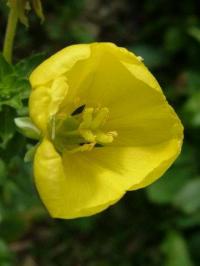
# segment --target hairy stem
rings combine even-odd
[[[12,62],[13,44],[16,31],[18,19],[18,14],[17,9],[15,5],[13,5],[10,7],[10,11],[9,13],[7,25],[4,42],[3,49],[3,54],[5,59],[10,63],[12,63]]]

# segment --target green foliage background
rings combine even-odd
[[[15,65],[10,67],[0,55],[0,266],[116,266],[200,266],[200,166],[199,162],[200,154],[200,65],[199,61],[200,47],[200,1],[190,0],[177,1],[171,0],[133,0],[101,0],[77,0],[58,1],[50,0],[43,1],[46,19],[44,24],[40,25],[38,20],[34,15],[30,15],[30,28],[26,29],[22,24],[18,29],[15,44],[14,53]],[[33,68],[50,54],[72,43],[89,42],[93,41],[111,41],[128,48],[144,58],[146,64],[158,79],[169,101],[182,119],[185,129],[185,139],[182,154],[167,173],[157,182],[146,189],[128,193],[120,202],[106,211],[92,217],[73,220],[54,220],[50,218],[39,199],[33,183],[31,164],[23,161],[27,146],[34,145],[18,133],[13,121],[16,116],[27,115],[27,101],[30,89],[28,77]],[[2,44],[8,10],[4,1],[1,1],[0,12],[0,40]]]

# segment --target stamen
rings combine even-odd
[[[95,143],[91,143],[89,144],[85,144],[76,148],[73,149],[68,152],[70,153],[74,153],[79,152],[88,151],[92,150],[95,145]]]
[[[88,129],[84,129],[82,130],[80,129],[79,131],[82,136],[87,142],[91,142],[91,143],[95,142],[95,136],[92,132],[92,131]]]
[[[96,147],[102,147],[105,145],[112,143],[114,139],[117,135],[117,131],[112,131],[104,132],[103,127],[107,119],[108,119],[109,109],[105,107],[103,108],[99,108],[85,107],[85,105],[82,105],[73,112],[72,115],[66,116],[62,114],[53,115],[50,121],[50,135],[53,142],[56,148],[59,152],[63,152],[65,150],[72,153],[80,151],[88,151]]]
[[[111,131],[106,134],[111,135],[114,137],[117,137],[118,135],[117,131]]]
[[[108,118],[109,110],[108,108],[104,107],[105,108],[101,108],[99,111],[98,110],[96,115],[92,122],[91,128],[94,130],[98,129],[99,127],[103,126],[107,119]]]
[[[96,142],[103,144],[107,144],[112,143],[114,138],[113,136],[102,132],[98,132],[96,136]]]
[[[85,108],[82,116],[83,120],[83,122],[81,123],[79,128],[82,129],[90,128],[92,122],[93,116],[94,108]]]
[[[56,139],[55,138],[55,129],[56,131],[55,124],[55,117],[53,114],[51,122],[52,126],[51,135],[52,140]]]

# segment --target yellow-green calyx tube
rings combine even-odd
[[[105,132],[103,128],[108,118],[109,114],[109,109],[105,107],[101,108],[85,107],[82,112],[74,115],[69,115],[67,116],[64,114],[53,115],[50,120],[49,127],[49,137],[54,144],[55,148],[61,153],[65,150],[73,153],[79,151],[87,151],[91,150],[94,146],[103,146],[112,143],[114,139],[117,135],[117,131],[111,131]]]

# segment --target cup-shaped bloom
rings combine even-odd
[[[43,202],[53,217],[62,218],[72,218],[92,215],[105,209],[116,202],[129,190],[135,190],[147,186],[156,180],[169,168],[180,152],[183,136],[183,128],[179,119],[174,111],[167,101],[158,83],[141,61],[141,59],[130,52],[111,43],[74,44],[62,50],[45,61],[34,70],[30,77],[32,88],[29,105],[31,119],[42,132],[42,139],[34,157],[34,173],[36,185]]]

